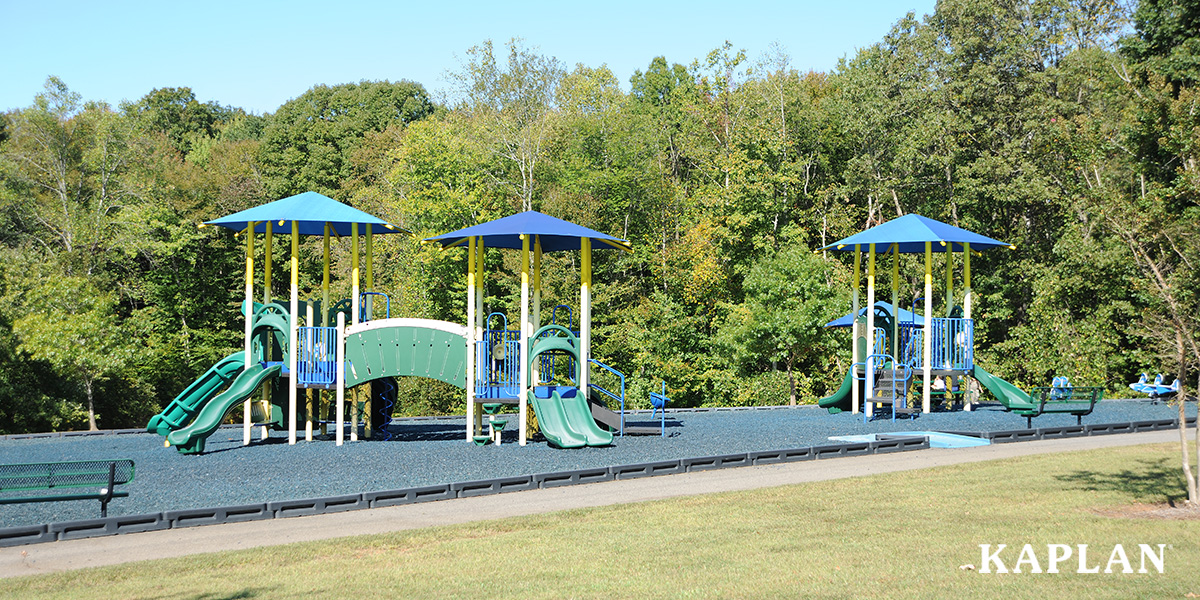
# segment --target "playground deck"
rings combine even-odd
[[[693,411],[669,411],[666,424],[669,437],[617,437],[611,447],[567,451],[549,448],[543,441],[521,449],[506,436],[505,445],[480,447],[462,441],[463,418],[400,419],[392,427],[392,442],[364,441],[337,448],[330,440],[286,446],[286,433],[276,432],[267,443],[242,447],[240,428],[219,429],[209,440],[206,455],[186,456],[162,446],[160,437],[146,432],[62,437],[12,437],[0,440],[0,453],[7,463],[130,458],[138,465],[139,477],[129,486],[130,497],[114,501],[109,508],[109,516],[320,497],[538,473],[745,452],[830,444],[829,436],[911,430],[958,431],[992,431],[1024,429],[1024,418],[987,405],[973,412],[932,413],[915,419],[877,420],[863,425],[860,415],[845,413],[833,415],[814,407]],[[0,527],[6,527],[94,518],[95,507],[76,502],[10,506],[0,513]],[[1093,424],[1175,418],[1177,408],[1142,400],[1105,400],[1087,420]],[[1038,418],[1037,427],[1074,426],[1072,415],[1048,415]],[[648,413],[634,415],[630,423],[649,422]],[[1196,405],[1190,404],[1187,415],[1196,415]]]

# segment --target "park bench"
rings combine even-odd
[[[1077,424],[1082,424],[1082,417],[1092,413],[1096,404],[1102,399],[1103,387],[1076,387],[1067,385],[1033,388],[1030,394],[1034,407],[1030,409],[1020,409],[1012,411],[1027,418],[1027,426],[1032,429],[1032,418],[1045,414],[1071,414],[1077,416]]]
[[[126,459],[116,460],[70,461],[64,462],[15,464],[0,465],[0,504],[9,504],[79,500],[98,500],[101,504],[101,517],[107,517],[107,504],[114,497],[128,497],[128,492],[114,490],[115,486],[131,482],[134,478],[134,461]],[[80,488],[94,488],[94,491],[82,492]]]

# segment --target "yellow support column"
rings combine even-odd
[[[273,283],[272,279],[273,261],[272,251],[273,233],[273,222],[268,220],[265,224],[264,259],[264,281],[263,304],[269,304],[272,300],[272,289]],[[261,404],[265,422],[269,420],[272,413],[271,408],[271,392],[270,385],[262,385]],[[270,335],[269,331],[263,341],[264,360],[271,360],[271,357],[266,355],[270,352]],[[266,440],[269,436],[269,430],[265,423],[260,429],[260,438]]]
[[[898,304],[899,280],[899,249],[898,244],[893,244],[892,249],[892,297],[891,301],[893,309],[893,325],[891,334],[892,338],[892,357],[899,363],[901,349],[899,345],[899,320],[900,308]]]
[[[970,244],[968,241],[964,246],[964,302],[963,306],[965,319],[972,319],[972,292],[970,263],[971,259],[971,251]]]
[[[527,444],[528,429],[528,419],[527,410],[529,382],[529,370],[528,366],[530,334],[529,328],[530,256],[530,240],[528,235],[522,234],[520,306],[519,337],[520,346],[518,370],[519,374],[519,445],[523,446]]]
[[[853,282],[852,355],[851,371],[855,371],[855,378],[852,382],[852,415],[860,412],[860,389],[857,379],[857,364],[865,360],[865,356],[860,356],[858,340],[858,324],[857,319],[860,308],[859,289],[861,278],[861,249],[860,245],[855,245],[854,271]]]
[[[924,312],[923,319],[922,349],[923,365],[922,410],[926,414],[931,412],[931,364],[932,310],[932,243],[928,241],[925,244]]]
[[[468,239],[467,284],[467,315],[466,324],[467,330],[466,417],[467,421],[466,436],[466,442],[472,442],[476,429],[474,404],[475,394],[475,382],[476,338],[477,333],[476,326],[476,236]]]
[[[866,303],[867,317],[867,345],[866,352],[868,357],[875,352],[874,343],[875,339],[874,328],[875,280],[876,244],[872,243],[869,247],[868,272],[867,279],[867,299]],[[873,373],[868,370],[866,376],[865,394],[868,399],[874,397],[874,388]],[[873,414],[873,402],[866,402],[866,410],[868,414]]]
[[[533,279],[532,308],[531,308],[533,327],[535,331],[542,326],[541,313],[542,280],[541,276],[542,254],[542,248],[540,242],[540,236],[535,236],[533,250]]]
[[[330,276],[330,224],[326,222],[323,229],[323,275],[322,282],[321,327],[330,327],[329,320],[330,307],[329,298]],[[318,410],[321,410],[323,404],[327,404],[327,394],[322,390],[318,390]],[[321,434],[325,436],[328,432],[326,421],[321,418]]]
[[[249,222],[245,231],[246,239],[245,297],[244,301],[245,329],[244,343],[245,357],[245,369],[249,369],[253,366],[252,351],[252,330],[254,314],[253,303],[254,247],[254,232],[255,222]],[[251,440],[252,422],[252,401],[247,397],[243,404],[244,415],[243,422],[243,445],[249,445]]]
[[[288,391],[288,445],[296,444],[297,430],[297,385],[298,323],[299,319],[298,298],[298,264],[299,242],[299,221],[292,221],[291,236],[289,322],[288,355],[288,368],[291,376],[287,379]]]
[[[373,224],[366,224],[365,241],[366,265],[365,287],[367,292],[373,292]],[[372,386],[366,386],[366,399],[363,418],[364,428],[364,438],[371,439],[373,435],[373,426],[374,418],[373,409],[375,401]],[[364,309],[367,320],[373,319],[373,295],[368,295]]]
[[[953,243],[947,244],[943,244],[945,247],[944,257],[945,255],[946,277],[946,317],[950,318],[954,303],[953,266]]]

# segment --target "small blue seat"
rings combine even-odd
[[[666,389],[665,380],[662,383],[662,393],[650,392],[650,400],[653,408],[652,413],[652,419],[661,410],[660,422],[661,436],[665,438],[665,408],[668,402],[670,402],[670,398],[665,395]]]

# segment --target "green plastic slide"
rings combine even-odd
[[[277,364],[265,369],[259,365],[255,365],[242,372],[233,382],[228,389],[208,402],[188,426],[168,434],[167,441],[184,454],[198,454],[203,452],[205,440],[215,431],[231,408],[254,393],[263,382],[279,375],[283,366]]]
[[[1036,406],[1033,402],[1031,396],[1014,385],[989,373],[978,365],[974,365],[973,375],[1006,409],[1015,411],[1026,410],[1036,410]]]
[[[182,392],[160,413],[152,417],[146,427],[147,431],[165,436],[169,433],[186,425],[192,418],[218,391],[242,371],[245,361],[245,351],[239,351],[220,360],[192,383]]]
[[[551,398],[540,398],[531,390],[528,394],[529,401],[535,410],[540,430],[550,443],[560,448],[580,448],[587,445],[587,439],[582,433],[578,432],[571,427],[560,396],[557,392],[552,393]]]
[[[847,371],[847,372],[839,389],[831,395],[818,401],[818,405],[823,408],[827,408],[831,414],[835,414],[852,409],[852,391],[854,383],[853,368]]]
[[[589,405],[583,395],[577,392],[574,396],[562,397],[554,394],[561,404],[569,426],[573,430],[582,434],[586,440],[587,446],[607,446],[613,443],[613,435],[599,426],[592,415]]]

